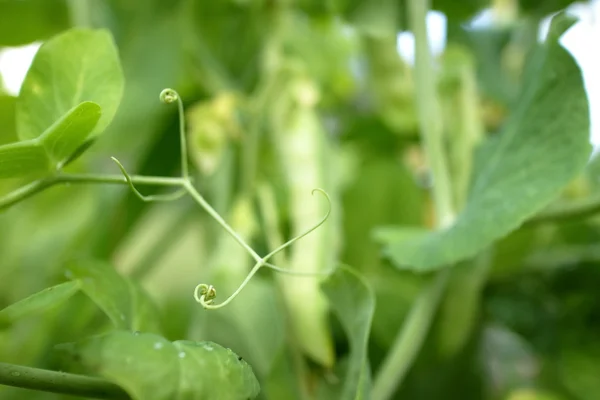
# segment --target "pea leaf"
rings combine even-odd
[[[0,322],[10,324],[24,316],[31,314],[42,312],[65,301],[75,294],[79,289],[79,281],[67,282],[47,288],[24,299],[10,305],[0,311]]]
[[[528,218],[547,205],[571,179],[584,169],[590,153],[588,104],[580,70],[573,58],[558,42],[559,37],[575,22],[564,14],[560,14],[553,18],[549,38],[526,69],[533,72],[532,64],[536,66],[535,71],[526,82],[516,109],[499,135],[488,140],[481,149],[470,193],[465,206],[453,225],[448,228],[413,240],[386,241],[385,252],[398,267],[406,267],[422,271],[433,270],[472,257],[490,244],[515,230]]]
[[[44,173],[50,171],[50,161],[44,149],[38,141],[34,140],[28,140],[26,141],[18,142],[0,146],[0,179],[11,178]]]
[[[22,0],[18,1],[6,0],[0,0],[0,46],[17,46],[26,44],[38,40],[42,40],[69,27],[69,12],[66,0]]]
[[[156,334],[115,331],[105,335],[94,337],[62,348],[76,354],[83,365],[94,370],[103,377],[121,386],[135,400],[206,399],[218,399],[243,400],[255,398],[259,392],[259,385],[249,365],[232,351],[212,342],[175,341],[171,342]]]
[[[346,375],[338,399],[363,399],[368,398],[370,380],[367,353],[368,339],[375,307],[375,298],[373,293],[361,277],[347,267],[340,267],[322,283],[321,287],[329,302],[331,308],[338,318],[348,336],[350,347],[350,354],[346,371]]]
[[[123,277],[110,265],[97,261],[79,261],[71,264],[67,271],[67,276],[72,279],[81,281],[81,289],[110,319],[118,329],[160,332],[158,314],[158,310],[146,293],[137,283]]]
[[[1,94],[1,87],[2,83],[0,78],[0,145],[1,145],[17,141],[16,135],[15,118],[15,110],[16,98],[11,96]]]
[[[38,137],[77,105],[83,102],[92,101],[102,108],[103,113],[90,136],[95,136],[106,128],[114,116],[123,92],[123,74],[115,45],[109,32],[102,30],[72,29],[45,42],[38,51],[24,81],[17,103],[16,115],[18,136],[24,140]]]
[[[101,109],[96,103],[90,102],[83,102],[70,110],[41,135],[39,139],[46,150],[47,154],[52,160],[60,165],[77,151],[83,144],[96,125],[101,116]]]

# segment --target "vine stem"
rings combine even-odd
[[[406,319],[381,367],[373,386],[372,395],[372,400],[381,400],[391,398],[415,360],[424,342],[450,275],[450,269],[447,268],[438,273],[428,285],[420,294],[412,306]]]
[[[206,309],[216,309],[224,307],[232,301],[244,288],[261,267],[266,266],[280,272],[287,273],[287,270],[268,263],[268,260],[296,242],[309,234],[324,224],[329,217],[331,212],[331,201],[326,192],[321,189],[315,189],[311,192],[318,192],[323,194],[327,200],[329,207],[325,216],[313,226],[279,246],[262,258],[257,254],[248,246],[249,251],[256,255],[256,263],[248,275],[234,293],[229,296],[226,300],[219,304],[215,305],[211,304],[216,294],[215,289],[208,285],[204,284],[197,285],[194,292],[194,296],[197,302],[201,304]],[[244,246],[248,245],[223,221],[223,227],[228,230],[231,229],[230,233],[240,240],[237,241]],[[195,192],[201,200],[202,198],[195,190],[191,184],[189,186],[190,193]],[[316,274],[303,274],[300,276],[313,276]],[[214,213],[221,218],[216,212]],[[201,290],[205,290],[204,294]]]
[[[58,184],[95,184],[99,183],[110,184],[128,184],[127,179],[122,175],[88,174],[61,174],[63,173],[45,178],[36,180],[15,190],[0,198],[0,211],[8,208],[30,197]],[[170,186],[182,186],[184,182],[182,178],[176,178],[149,176],[130,176],[132,182],[137,185]]]
[[[419,120],[424,148],[433,179],[433,196],[436,213],[436,224],[438,228],[443,228],[451,224],[455,217],[453,208],[451,187],[443,141],[443,128],[437,95],[435,74],[427,34],[426,18],[430,1],[426,0],[408,0],[409,16],[415,38],[415,65],[414,72],[416,80],[416,98]],[[376,400],[386,400],[392,397],[414,362],[422,346],[432,322],[447,284],[450,268],[447,267],[436,275],[412,306],[402,328],[398,333],[391,349],[379,370],[373,385],[371,399]]]
[[[183,186],[194,200],[222,227],[246,250],[257,263],[264,261],[235,231],[207,201],[204,198],[195,188],[189,180],[184,180]]]
[[[4,363],[0,363],[0,384],[21,388],[89,398],[102,399],[129,400],[130,396],[120,387],[110,382],[103,379],[67,373],[35,368]]]

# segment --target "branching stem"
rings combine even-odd
[[[128,184],[127,179],[122,175],[86,174],[68,174],[61,173],[41,179],[36,180],[13,191],[0,198],[0,211],[8,208],[30,197],[58,184]],[[152,176],[135,176],[130,176],[133,183],[137,185],[156,186],[180,186],[184,183],[181,178],[158,177]]]
[[[146,202],[161,201],[175,201],[187,193],[226,231],[242,246],[255,261],[255,265],[236,291],[220,304],[216,305],[212,304],[216,294],[216,288],[205,284],[198,285],[194,292],[195,299],[205,308],[210,309],[221,308],[233,300],[243,289],[260,268],[264,266],[285,273],[295,274],[269,263],[269,259],[322,225],[330,215],[331,209],[331,202],[326,192],[321,189],[314,189],[326,197],[329,207],[326,215],[317,223],[304,232],[281,245],[264,257],[260,256],[221,216],[204,198],[195,188],[189,175],[188,162],[187,141],[185,133],[185,119],[182,100],[177,92],[172,89],[164,89],[160,95],[160,100],[167,105],[177,101],[180,124],[180,130],[181,168],[182,176],[177,178],[134,176],[130,176],[120,161],[113,157],[112,158],[121,171],[122,176],[85,174],[77,175],[70,175],[59,172],[52,176],[35,181],[12,192],[0,199],[0,210],[1,210],[59,183],[112,183],[127,184],[135,195],[141,200]],[[137,189],[135,185],[150,185],[178,187],[177,191],[168,194],[150,195],[144,195]],[[320,274],[310,274],[309,276],[315,276]],[[296,274],[303,276],[308,276],[304,274]]]

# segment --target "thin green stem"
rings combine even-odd
[[[177,200],[187,193],[183,187],[179,190],[172,193],[165,194],[159,195],[142,195],[136,188],[133,182],[131,176],[127,172],[123,165],[114,157],[111,157],[113,161],[117,164],[125,178],[133,193],[141,200],[145,202],[149,202],[158,201],[165,202]],[[183,182],[188,178],[182,178],[180,186],[183,186]]]
[[[433,195],[436,212],[436,225],[440,228],[450,225],[455,218],[452,200],[452,194],[443,139],[443,128],[436,86],[436,81],[427,34],[426,17],[429,7],[429,0],[408,0],[409,15],[415,39],[415,57],[416,97],[420,127],[425,151],[433,179]],[[403,326],[397,336],[394,344],[383,363],[374,382],[371,399],[376,400],[386,400],[391,398],[415,360],[422,346],[446,286],[449,272],[447,268],[435,276],[430,284],[420,295],[413,305]]]
[[[412,28],[415,38],[415,65],[414,72],[416,80],[416,98],[420,129],[426,155],[433,181],[433,195],[436,212],[437,225],[441,227],[447,226],[453,221],[454,217],[450,179],[447,166],[447,156],[444,148],[442,116],[440,110],[440,103],[437,95],[436,82],[437,82],[428,41],[426,21],[426,17],[429,7],[429,0],[410,0],[408,3]]]
[[[199,295],[199,289],[204,285],[202,284],[198,285],[194,293],[195,299],[200,304],[206,309],[218,309],[223,307],[230,303],[245,287],[249,283],[252,278],[264,264],[264,260],[258,260],[250,272],[246,277],[239,287],[225,300],[221,303],[216,305],[210,304],[212,300],[206,298],[206,294]]]
[[[181,163],[182,175],[185,179],[189,179],[189,167],[188,160],[187,141],[185,129],[185,116],[184,112],[183,103],[180,96],[178,94],[177,99],[179,121],[180,141]]]
[[[306,236],[321,226],[329,218],[331,211],[331,201],[327,193],[323,190],[317,188],[312,191],[312,195],[315,192],[319,192],[325,196],[328,202],[328,209],[325,215],[319,222],[297,236],[291,239],[285,243],[281,245],[264,257],[265,262],[273,256],[293,244],[293,243]]]
[[[181,161],[182,177],[185,179],[189,179],[188,157],[187,146],[187,142],[185,128],[185,119],[183,103],[179,94],[173,89],[167,88],[162,91],[159,97],[162,102],[166,104],[170,104],[176,101],[178,106],[179,125],[180,141]]]
[[[262,258],[240,237],[211,205],[206,201],[189,181],[186,181],[183,186],[194,200],[222,227],[249,253],[256,262],[262,261]]]
[[[124,176],[120,175],[90,174],[62,174],[55,176],[59,183],[95,183],[118,184],[128,184],[127,180]],[[131,181],[136,185],[159,186],[182,186],[184,181],[180,178],[153,176],[130,175]]]
[[[371,398],[375,400],[389,399],[400,384],[416,358],[424,342],[434,317],[437,308],[447,283],[450,269],[446,268],[438,274],[424,291],[419,296],[412,306],[406,319],[389,352],[393,356],[388,356],[383,362],[372,389]]]
[[[88,174],[59,174],[54,176],[37,180],[23,186],[11,192],[0,198],[0,211],[8,208],[57,184],[128,184],[127,180],[124,176],[120,175]],[[132,182],[137,185],[176,186],[182,186],[183,182],[181,178],[174,178],[147,176],[135,176],[130,176]]]
[[[326,198],[328,202],[328,209],[326,215],[317,223],[307,230],[278,247],[262,258],[257,255],[256,263],[250,272],[239,287],[224,301],[217,305],[211,304],[216,294],[215,289],[211,286],[204,284],[197,285],[194,292],[195,299],[206,309],[217,309],[225,306],[231,302],[244,288],[259,269],[267,264],[268,260],[289,246],[307,235],[322,225],[328,218],[331,212],[331,202],[329,197],[326,192],[321,189],[313,189],[312,194],[316,191],[323,194]],[[269,267],[277,270],[289,272],[285,270],[270,264]]]
[[[102,399],[128,400],[130,397],[122,388],[108,381],[102,379],[79,375],[22,366],[3,363],[0,363],[0,384],[21,388],[89,398]]]

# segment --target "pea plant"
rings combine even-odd
[[[130,176],[117,158],[112,158],[121,171],[123,176],[105,175],[65,174],[63,168],[82,154],[109,123],[117,108],[123,88],[123,79],[117,51],[108,32],[74,29],[51,39],[41,48],[27,77],[18,112],[24,122],[20,141],[2,146],[2,178],[11,178],[36,174],[40,176],[37,180],[10,193],[2,199],[2,207],[6,208],[57,183],[126,183],[140,200],[146,202],[175,201],[187,193],[257,262],[240,286],[223,303],[215,304],[216,288],[203,283],[196,286],[193,297],[205,309],[217,309],[225,306],[233,300],[262,266],[284,273],[302,276],[302,272],[290,271],[269,262],[272,257],[322,225],[328,219],[329,211],[321,221],[262,257],[233,230],[195,188],[190,178],[183,102],[174,89],[165,89],[159,94],[160,101],[166,104],[177,103],[180,123],[181,178]],[[9,365],[3,366],[7,384],[61,393],[112,398],[169,398],[185,395],[201,398],[206,397],[247,399],[256,397],[259,386],[250,366],[232,351],[212,342],[168,341],[154,334],[137,331],[136,312],[153,312],[145,294],[135,283],[123,278],[105,266],[85,261],[74,263],[67,271],[69,282],[50,287],[2,310],[3,321],[9,323],[30,313],[39,312],[68,299],[81,289],[113,320],[117,328],[128,328],[92,338],[67,350],[76,352],[83,363],[91,366],[100,363],[103,374],[125,387],[125,391],[111,383],[86,377]],[[174,374],[173,383],[155,382],[164,386],[157,394],[155,386],[149,384],[154,378],[150,370],[144,371],[141,365],[150,364],[162,369],[165,362],[175,365],[167,374]],[[136,184],[162,186],[179,189],[171,193],[145,196],[138,191]],[[74,87],[66,87],[58,93],[53,92],[54,72],[75,77]],[[80,52],[72,55],[82,58],[68,71],[61,70],[60,56],[72,50]],[[110,304],[123,286],[127,294],[124,299],[128,304],[118,305]],[[65,112],[38,136],[35,131],[62,112]],[[142,357],[134,352],[124,358],[120,352],[130,347],[146,354]],[[49,112],[44,115],[31,115],[29,111],[38,107]],[[138,376],[132,383],[125,369]],[[43,105],[49,98],[57,102],[53,106]],[[207,369],[219,369],[218,375],[208,373]],[[322,189],[314,189],[319,193],[330,199]],[[184,376],[174,380],[182,368]]]
[[[177,399],[511,399],[582,399],[600,390],[583,378],[573,384],[571,378],[587,365],[583,343],[588,343],[588,314],[568,308],[572,303],[594,314],[595,304],[559,285],[572,269],[598,264],[592,247],[600,232],[593,217],[598,209],[593,175],[597,168],[591,156],[589,105],[580,67],[559,40],[577,21],[563,11],[553,16],[544,42],[513,43],[530,32],[514,20],[500,29],[452,36],[443,57],[433,56],[427,34],[428,1],[384,2],[289,2],[173,2],[174,12],[147,3],[161,18],[107,1],[97,8],[53,0],[56,15],[70,15],[73,21],[39,25],[39,33],[6,39],[0,22],[0,47],[44,38],[16,98],[0,93],[0,148],[0,263],[2,288],[0,322],[0,397],[46,399],[88,398],[150,400]],[[400,59],[395,51],[397,25],[408,27],[414,36],[414,69]],[[24,9],[0,4],[0,14],[17,19],[45,21],[44,5]],[[223,35],[242,26],[245,35],[234,49],[222,43]],[[433,2],[456,26],[462,6]],[[520,2],[493,3],[494,12],[504,15]],[[368,64],[368,78],[349,70],[357,61]],[[508,46],[512,64],[500,58]]]

